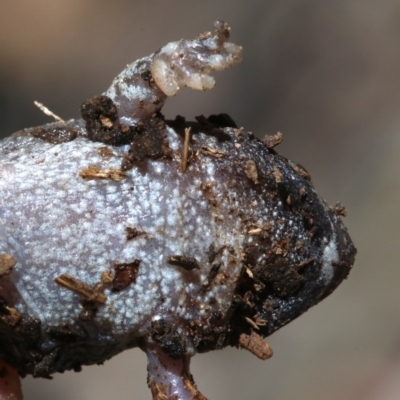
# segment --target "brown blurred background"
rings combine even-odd
[[[166,116],[172,118],[178,113],[192,119],[195,115],[228,112],[240,126],[260,135],[282,131],[285,139],[278,151],[307,167],[319,192],[331,203],[341,200],[349,211],[346,223],[359,251],[355,267],[349,278],[331,297],[268,339],[275,357],[264,363],[244,351],[231,349],[195,356],[192,369],[200,389],[212,400],[244,399],[295,400],[400,400],[400,269],[399,265],[400,195],[400,135],[400,3],[395,0],[284,0],[232,0],[228,1],[160,0],[43,0],[27,1],[15,0],[2,2],[0,18],[0,106],[1,135],[5,136],[19,129],[51,121],[32,104],[37,99],[65,119],[79,116],[79,106],[82,101],[105,90],[126,64],[152,52],[169,41],[193,37],[211,28],[214,19],[224,19],[232,25],[232,41],[244,46],[244,59],[241,65],[217,76],[217,87],[206,94],[184,90],[163,109]],[[26,378],[23,382],[26,400],[62,400],[151,399],[146,384],[146,359],[137,348],[119,356],[101,366],[85,367],[81,373],[64,373],[49,381]]]

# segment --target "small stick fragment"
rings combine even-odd
[[[221,265],[220,261],[219,263],[212,264],[212,266],[205,281],[203,282],[201,286],[200,291],[202,293],[206,292],[210,287],[212,283],[216,277],[220,269]]]
[[[179,255],[173,255],[169,257],[168,256],[167,262],[172,265],[178,266],[188,271],[195,269],[199,269],[199,265],[196,259],[192,257]]]
[[[4,253],[6,254],[0,254],[0,278],[4,276],[9,274],[16,263],[16,261],[10,254]]]
[[[245,319],[254,329],[258,330],[260,329],[258,325],[251,319],[247,317],[245,317]]]
[[[35,106],[37,106],[44,114],[53,118],[58,122],[60,122],[64,123],[65,121],[61,118],[55,114],[41,103],[36,101],[34,101]]]
[[[257,235],[261,233],[262,231],[262,229],[260,228],[255,228],[250,230],[249,229],[248,234],[253,235]]]
[[[243,348],[249,351],[261,360],[265,360],[271,358],[273,354],[272,350],[262,337],[252,330],[250,335],[242,333],[239,338],[239,345]]]
[[[90,286],[80,281],[75,278],[65,274],[55,277],[55,282],[61,286],[62,286],[73,291],[86,297],[87,299],[95,301],[102,304],[106,303],[107,297],[103,294],[98,292]]]
[[[79,172],[79,176],[85,179],[108,179],[116,181],[120,181],[126,177],[126,172],[125,172],[120,169],[101,169],[94,166],[89,166],[89,167]]]
[[[181,168],[182,172],[185,172],[187,168],[188,159],[189,151],[189,146],[191,135],[191,127],[187,127],[189,128],[185,128],[185,132],[184,145],[182,157],[181,162]]]

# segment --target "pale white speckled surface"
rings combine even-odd
[[[187,254],[196,258],[201,265],[207,265],[207,250],[212,242],[218,248],[225,246],[240,247],[242,236],[229,234],[231,228],[239,229],[238,223],[225,219],[225,229],[217,231],[211,209],[200,187],[202,183],[216,180],[214,167],[206,160],[196,165],[196,178],[189,172],[184,176],[180,171],[180,162],[148,161],[145,174],[139,167],[127,172],[127,178],[119,182],[107,180],[85,180],[78,175],[80,171],[92,165],[102,168],[119,168],[124,148],[111,148],[115,155],[109,159],[102,158],[97,150],[105,145],[81,138],[59,145],[48,144],[33,138],[12,139],[25,144],[32,142],[32,146],[16,160],[12,152],[5,156],[0,167],[0,225],[7,228],[1,231],[0,252],[9,253],[17,260],[13,279],[22,299],[15,306],[21,312],[39,317],[43,324],[57,325],[62,322],[73,323],[78,317],[80,310],[79,295],[56,284],[53,279],[62,274],[68,274],[89,285],[99,284],[101,272],[112,269],[115,262],[129,263],[136,259],[141,260],[136,283],[118,294],[106,289],[107,303],[100,307],[96,317],[97,321],[113,320],[112,335],[134,331],[139,335],[147,328],[152,316],[159,313],[166,317],[173,314],[189,319],[220,308],[225,311],[229,306],[231,286],[215,286],[204,296],[208,299],[215,298],[217,302],[206,310],[192,307],[189,298],[202,299],[203,295],[198,295],[199,284],[206,279],[209,267],[189,273],[167,263],[168,255]],[[229,265],[229,279],[234,279],[240,267],[239,263],[228,263],[228,252],[224,251],[222,257],[225,266]],[[144,231],[148,234],[127,242],[125,231],[128,226]],[[182,145],[179,136],[169,128],[168,137],[171,149],[178,149]]]

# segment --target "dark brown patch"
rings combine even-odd
[[[31,136],[38,138],[46,142],[53,144],[58,144],[68,142],[74,140],[78,136],[78,132],[74,129],[70,127],[63,125],[65,126],[50,126],[38,127],[34,129],[30,130]]]
[[[126,235],[126,239],[129,241],[139,236],[147,235],[148,234],[144,231],[141,231],[136,228],[132,227],[128,227],[125,229]]]
[[[271,256],[266,265],[262,266],[257,266],[253,271],[256,278],[257,279],[270,286],[275,296],[282,298],[286,298],[294,295],[298,293],[302,287],[305,281],[304,276],[299,273],[299,270],[306,265],[312,262],[312,260],[307,260],[307,263],[297,266],[293,266],[282,254],[279,250],[283,251],[281,247],[276,249],[275,254]]]
[[[154,82],[151,71],[148,69],[145,70],[145,71],[141,73],[141,78],[145,81],[151,83],[153,83]]]
[[[1,368],[0,369],[0,378],[4,378],[9,374],[9,370],[4,366]]]
[[[95,301],[86,299],[81,299],[80,302],[83,308],[79,315],[79,319],[84,322],[91,321],[94,319],[98,311],[98,305]]]
[[[56,362],[60,352],[61,352],[61,348],[57,347],[57,348],[48,354],[43,357],[41,361],[36,364],[33,369],[33,376],[36,377],[50,378],[51,379],[50,375],[52,371],[53,366]]]
[[[135,260],[130,263],[114,263],[115,274],[114,278],[112,282],[112,292],[119,292],[125,289],[132,284],[136,283],[136,279],[139,267],[141,260]]]
[[[207,118],[209,122],[216,127],[221,128],[229,128],[227,127],[234,128],[238,128],[237,124],[234,121],[229,115],[225,113],[215,115],[211,115]]]
[[[157,159],[163,157],[171,158],[172,154],[172,151],[169,147],[168,141],[165,132],[165,124],[164,119],[159,116],[144,121],[140,121],[135,127],[135,131],[131,141],[130,142],[130,148],[123,161],[121,167],[124,170],[130,170],[136,162],[140,162],[147,158]]]
[[[102,95],[100,96],[96,96],[85,102],[81,106],[81,113],[82,117],[86,122],[86,128],[89,139],[113,145],[117,145],[128,144],[132,140],[134,132],[134,128],[132,127],[121,125],[118,119],[118,110],[114,102],[108,96]]]
[[[217,115],[213,115],[209,119],[202,115],[194,117],[199,123],[204,133],[214,136],[220,141],[224,141],[231,140],[231,136],[222,129],[222,125],[225,123],[236,125],[230,117],[226,114],[221,114]]]
[[[350,269],[351,268],[351,264],[345,261],[337,260],[333,260],[331,263],[332,266],[346,269]]]
[[[271,149],[278,145],[282,142],[283,138],[283,136],[281,132],[277,132],[276,134],[272,135],[265,135],[262,141],[267,148],[270,149]]]
[[[181,336],[172,325],[167,323],[162,319],[152,321],[151,326],[151,335],[153,340],[158,343],[168,356],[174,359],[179,359],[184,356],[186,351],[186,347],[184,341]]]
[[[84,340],[87,336],[86,332],[81,329],[80,327],[76,326],[71,326],[67,323],[64,322],[54,327],[48,327],[45,332],[51,337],[62,342],[70,343],[79,341]]]
[[[15,330],[16,334],[22,334],[26,338],[25,340],[28,344],[33,346],[37,344],[41,337],[41,320],[34,318],[27,317],[29,318],[22,318]]]
[[[181,267],[186,270],[189,271],[200,268],[198,263],[196,259],[192,257],[188,256],[178,255],[173,255],[168,257],[167,262],[172,265]]]

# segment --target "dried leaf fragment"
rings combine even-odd
[[[79,172],[79,176],[85,179],[109,179],[115,181],[120,181],[126,177],[126,172],[120,169],[101,169],[97,167],[93,166],[89,166],[89,167]]]
[[[202,151],[203,154],[214,157],[219,158],[223,157],[227,155],[228,154],[220,150],[207,146],[203,146],[201,151]]]

